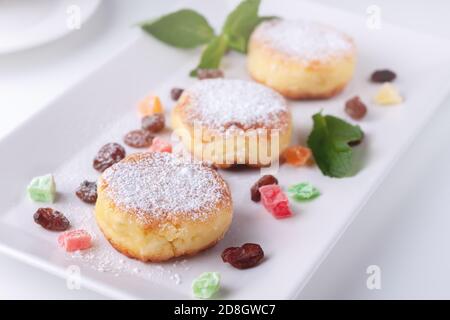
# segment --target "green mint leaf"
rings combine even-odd
[[[308,145],[311,149],[314,156],[315,160],[323,174],[327,176],[340,178],[350,176],[352,172],[353,165],[352,160],[352,149],[348,143],[360,141],[363,137],[363,133],[359,126],[352,125],[336,117],[329,115],[324,116],[320,113],[316,113],[313,117],[314,126],[308,138]]]
[[[225,35],[221,35],[214,38],[205,48],[202,54],[199,65],[195,69],[191,71],[190,76],[196,76],[198,69],[217,69],[220,65],[221,60],[226,51],[228,47],[228,37]]]
[[[214,31],[203,16],[193,10],[187,9],[184,9],[177,11],[148,22],[145,22],[140,25],[143,30],[161,41],[173,46],[181,48],[193,48],[209,42],[214,36]]]
[[[256,26],[261,22],[258,13],[260,2],[260,0],[244,0],[229,14],[223,27],[223,33],[228,35],[229,39],[229,46],[230,48],[239,52],[246,53],[249,37]]]

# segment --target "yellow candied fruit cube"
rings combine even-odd
[[[143,117],[152,115],[156,113],[163,113],[164,109],[160,100],[158,96],[154,95],[149,95],[139,102],[138,107],[138,111],[140,116]]]
[[[380,88],[374,98],[374,99],[377,104],[384,105],[392,105],[399,104],[403,102],[403,99],[396,88],[390,83],[384,83]]]

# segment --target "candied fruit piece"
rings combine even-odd
[[[150,152],[164,152],[171,153],[172,151],[172,145],[168,142],[158,137],[153,138],[153,142],[149,149]]]
[[[178,88],[173,88],[170,93],[172,100],[177,101],[178,101],[178,100],[184,91],[184,89]]]
[[[84,250],[90,248],[92,245],[92,239],[89,233],[82,229],[67,231],[61,234],[58,238],[58,244],[64,249],[68,252],[71,252],[79,250]]]
[[[100,172],[104,172],[109,167],[125,158],[126,152],[124,148],[120,144],[114,143],[108,143],[101,148],[97,154],[93,161],[93,166],[96,170]]]
[[[274,216],[275,217],[279,219],[284,218],[286,218],[292,216],[292,213],[289,207],[289,206],[288,202],[279,202],[272,208],[271,212]]]
[[[259,188],[263,205],[266,209],[268,211],[277,218],[283,218],[288,217],[292,215],[292,213],[289,207],[289,202],[287,197],[281,190],[280,186],[276,185],[266,185]]]
[[[148,131],[152,133],[156,133],[164,129],[165,125],[165,119],[164,114],[161,113],[157,113],[152,115],[143,117],[141,123],[141,125],[142,129]]]
[[[62,213],[51,208],[40,208],[34,213],[33,217],[34,221],[45,229],[53,231],[63,231],[67,230],[70,226],[70,222]]]
[[[93,204],[95,204],[97,200],[97,183],[95,182],[83,181],[76,191],[76,194],[79,199],[86,203]]]
[[[346,102],[345,107],[345,112],[353,119],[357,120],[361,119],[365,116],[367,112],[367,108],[365,104],[362,102],[358,96],[356,96]]]
[[[158,96],[153,95],[149,95],[139,102],[138,107],[138,111],[140,116],[143,117],[151,115],[157,113],[163,113],[163,107],[161,102]]]
[[[396,75],[393,71],[386,69],[382,69],[384,70],[377,70],[372,73],[371,77],[371,81],[374,82],[378,83],[391,82],[396,79]]]
[[[288,198],[287,197],[282,191],[280,186],[276,185],[266,185],[259,188],[260,193],[263,204],[267,209],[271,209],[281,202],[288,202]]]
[[[259,264],[264,257],[264,253],[260,245],[251,243],[247,243],[239,247],[232,247],[225,249],[221,255],[223,262],[230,263],[234,267],[238,269],[246,269],[251,268]]]
[[[194,296],[198,298],[206,299],[210,298],[219,291],[220,287],[220,274],[217,272],[204,272],[198,277],[193,281],[192,286]]]
[[[140,129],[141,130],[135,130],[131,131],[124,136],[124,143],[131,147],[136,148],[145,148],[151,146],[154,137],[149,131]]]
[[[306,147],[300,146],[291,146],[284,150],[282,154],[282,157],[286,163],[296,166],[302,166],[307,164],[311,158],[312,153],[310,149]]]
[[[320,194],[319,190],[316,188],[311,184],[307,182],[303,182],[289,187],[288,191],[291,197],[296,200],[299,201],[311,200],[319,196]]]
[[[56,186],[55,181],[53,175],[49,174],[42,176],[33,178],[29,185],[28,184],[27,190],[29,197],[34,201],[39,202],[43,202],[52,203],[55,201],[56,193]]]
[[[261,195],[259,191],[259,189],[261,186],[274,184],[278,184],[278,180],[272,175],[263,175],[251,188],[251,200],[255,202],[259,202],[261,199]]]
[[[396,88],[391,83],[385,82],[380,88],[374,98],[374,99],[377,104],[384,105],[392,105],[399,104],[403,102],[403,99]]]

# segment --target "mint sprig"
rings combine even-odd
[[[307,142],[312,151],[316,162],[323,174],[327,176],[339,178],[350,176],[353,172],[353,152],[349,143],[361,141],[363,137],[363,133],[359,126],[352,125],[339,118],[329,115],[324,115],[318,113],[313,116],[314,125]]]
[[[190,76],[196,76],[198,68],[210,69],[219,68],[222,57],[229,49],[243,53],[247,53],[248,42],[251,34],[256,26],[263,21],[275,17],[260,17],[258,14],[260,0],[244,0],[228,15],[222,28],[222,32],[216,37],[214,31],[202,15],[190,9],[184,9],[141,24],[141,28],[147,33],[168,44],[180,48],[193,48],[201,45],[208,44],[203,51],[198,66],[191,72]]]
[[[219,36],[214,38],[205,48],[202,54],[200,61],[198,65],[195,69],[191,71],[190,76],[197,76],[197,69],[215,69],[219,67],[222,58],[226,51],[228,47],[228,36],[223,34]]]
[[[182,9],[154,20],[140,24],[141,28],[146,32],[150,34],[159,40],[173,46],[180,48],[193,48],[203,44],[206,44],[214,38],[214,30],[203,16],[193,10],[187,9]]]
[[[230,48],[239,52],[246,53],[249,38],[253,30],[260,22],[258,14],[260,0],[247,0],[240,3],[228,16],[222,29],[222,33],[228,35],[229,39],[229,46]]]

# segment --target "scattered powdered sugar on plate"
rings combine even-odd
[[[115,204],[138,213],[138,217],[145,222],[153,219],[170,218],[170,215],[188,215],[191,220],[203,220],[224,197],[227,187],[223,180],[214,170],[207,167],[200,162],[167,153],[142,153],[127,159],[111,167],[104,172],[103,179],[107,185],[106,192]]]
[[[351,39],[344,34],[330,27],[318,23],[305,21],[298,21],[277,19],[275,20],[267,21],[259,25],[251,37],[255,40],[260,41],[269,46],[294,57],[307,61],[316,60],[325,60],[335,56],[348,55],[354,48]]]
[[[196,277],[191,268],[191,262],[183,258],[172,260],[166,263],[145,263],[137,260],[131,259],[116,251],[102,234],[97,225],[94,214],[94,205],[84,203],[75,195],[75,191],[83,180],[97,181],[99,173],[92,168],[92,160],[101,146],[108,142],[120,142],[124,132],[128,131],[136,125],[136,115],[131,112],[112,125],[105,126],[100,136],[80,150],[61,166],[53,171],[57,187],[57,199],[55,203],[49,206],[61,212],[69,219],[72,229],[85,229],[92,237],[93,246],[86,250],[69,253],[58,247],[57,240],[59,233],[48,232],[35,224],[31,216],[36,209],[43,206],[43,204],[31,202],[25,195],[16,207],[4,216],[5,222],[14,227],[23,228],[25,233],[32,232],[34,237],[41,242],[41,246],[48,246],[50,257],[62,258],[66,263],[61,266],[80,266],[83,277],[83,270],[92,270],[114,278],[133,277],[147,281],[150,286],[157,283],[163,286],[171,286],[175,291],[188,292],[183,286],[189,286],[189,279]],[[129,154],[136,153],[137,150],[124,146]],[[26,214],[17,214],[19,211]],[[164,139],[170,139],[167,135]]]
[[[201,125],[223,132],[236,127],[245,130],[255,128],[280,128],[279,126],[284,124],[284,120],[289,111],[285,99],[278,93],[262,85],[250,81],[225,79],[209,79],[199,81],[184,92],[190,96],[190,103],[185,105],[184,113],[189,121],[193,123],[197,122]]]

